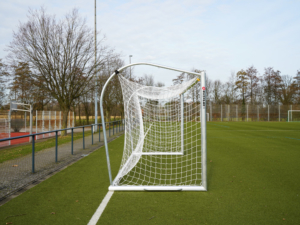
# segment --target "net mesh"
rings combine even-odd
[[[0,139],[9,138],[9,131],[8,133],[9,127],[9,122],[8,118],[1,118],[0,116]],[[9,145],[9,141],[3,141],[5,142],[0,142],[0,147]],[[0,115],[1,117],[1,113]]]
[[[125,141],[122,162],[118,174],[113,183],[114,186],[128,186],[132,185],[145,186],[176,186],[180,185],[201,186],[201,134],[200,111],[200,86],[199,78],[195,77],[184,83],[169,87],[158,87],[146,86],[130,81],[119,75],[119,79],[121,84],[123,94],[125,113]]]

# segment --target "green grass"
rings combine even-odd
[[[2,163],[8,160],[9,160],[21,157],[32,153],[32,145],[33,144],[29,143],[24,145],[20,145],[16,147],[12,147],[2,148],[0,150],[0,163]],[[35,152],[41,151],[41,150],[53,147],[55,147],[55,137],[52,138],[46,139],[45,139],[35,143]],[[58,145],[61,145],[65,143],[71,142],[71,134],[66,135],[68,136],[59,136],[58,139]],[[73,140],[77,140],[82,138],[83,137],[82,132],[78,133],[74,133],[73,138]],[[85,137],[91,135],[91,131],[85,131]]]
[[[31,189],[0,207],[0,225],[10,222],[23,225],[30,224],[63,224],[87,224],[107,192],[109,184],[104,148],[101,148],[74,164]],[[120,163],[121,159],[120,151],[123,147],[123,137],[119,137],[116,141],[109,143],[113,175],[115,176],[117,172],[117,168]]]
[[[207,123],[208,158],[207,162],[208,192],[115,192],[103,214],[98,224],[273,224],[300,224],[300,127],[298,123],[254,122],[256,123],[234,122],[212,123]],[[17,224],[87,224],[107,192],[108,179],[104,148],[101,148],[83,159],[12,200],[0,208],[0,220],[3,224],[10,222]],[[115,177],[121,161],[123,146],[123,138],[119,138],[109,144],[111,165]],[[5,218],[12,215],[23,215],[21,216]]]

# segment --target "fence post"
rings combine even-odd
[[[212,121],[212,106],[210,102],[210,116],[209,121]]]
[[[230,120],[230,105],[228,105],[228,123]]]
[[[35,137],[33,134],[32,139],[32,173],[35,173]]]
[[[280,121],[280,104],[278,105],[279,107],[279,123]]]
[[[55,112],[55,116],[54,114],[55,120],[55,130],[57,130],[56,121],[56,110]]]
[[[36,109],[36,133],[38,133],[38,111]],[[37,136],[36,137],[37,139]]]
[[[55,131],[56,136],[56,140],[55,144],[56,142],[55,147],[55,162],[59,161],[58,160],[58,131]]]
[[[31,108],[33,108],[31,104],[30,107],[30,131],[29,131],[31,135],[33,132],[33,109]],[[33,137],[33,136],[31,136],[30,139],[31,142]]]
[[[114,134],[114,122],[112,123],[113,125],[113,136]]]
[[[11,110],[9,110],[8,117],[8,122],[9,130],[8,128],[9,139],[11,136]],[[11,144],[11,140],[9,140],[9,147]]]
[[[92,142],[92,146],[93,144],[93,125],[91,125],[91,130]]]
[[[98,125],[99,133],[99,143],[100,141],[100,131],[101,127],[102,126]]]
[[[84,126],[83,128],[83,149],[85,149],[85,145],[84,134]]]
[[[247,123],[248,121],[248,103],[247,105]]]
[[[44,109],[42,112],[42,132],[44,132]],[[44,139],[44,135],[43,133],[43,137]]]
[[[73,127],[71,130],[71,153],[73,156]]]
[[[221,106],[221,123],[223,121],[222,110],[222,103]]]
[[[49,131],[51,131],[51,111],[48,111],[49,121]],[[49,136],[51,136],[51,133],[49,133]]]
[[[61,112],[60,110],[60,114],[59,121],[60,121],[59,125],[59,129],[61,129]],[[63,132],[60,132],[60,136],[62,133]]]
[[[236,103],[236,120],[238,123],[238,105]]]
[[[269,104],[268,106],[268,123],[269,121]]]
[[[27,113],[25,111],[25,133],[26,131],[26,124],[27,126],[26,121],[27,117]]]

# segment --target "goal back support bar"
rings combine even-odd
[[[120,68],[113,73],[108,79],[103,87],[101,94],[100,101],[100,110],[103,127],[104,142],[106,154],[107,163],[110,185],[109,190],[113,190],[134,191],[132,190],[141,191],[186,191],[207,191],[206,170],[206,89],[205,76],[206,76],[205,72],[197,73],[169,67],[148,63],[141,62],[137,63],[130,64]],[[202,186],[190,186],[186,185],[182,186],[138,186],[134,187],[130,186],[112,186],[113,182],[111,171],[110,161],[107,141],[106,132],[105,119],[103,109],[103,98],[106,88],[108,84],[114,76],[121,72],[125,69],[134,66],[138,65],[145,65],[152,66],[165,69],[196,75],[201,77],[201,154]],[[181,102],[183,103],[183,96],[181,96],[182,100]]]

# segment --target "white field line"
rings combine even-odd
[[[108,191],[108,192],[104,198],[96,211],[89,222],[88,225],[96,225],[102,214],[109,201],[112,196],[114,192],[115,191]]]
[[[300,130],[226,130],[226,132],[229,131],[300,131]]]

